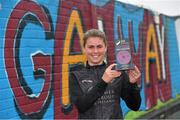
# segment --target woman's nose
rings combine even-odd
[[[95,53],[98,52],[98,48],[95,47],[94,50]]]

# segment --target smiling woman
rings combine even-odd
[[[89,38],[88,42],[86,44],[84,50],[85,48],[85,53],[87,57],[88,61],[88,64],[91,65],[98,65],[102,64],[105,56],[105,54],[107,50],[107,46],[104,44],[102,39],[98,37],[91,37],[93,38]]]
[[[107,51],[107,46],[105,33],[96,29],[92,29],[87,31],[84,35],[84,52],[87,58],[86,65],[80,68],[76,68],[75,70],[71,72],[69,85],[70,87],[70,93],[71,101],[77,108],[79,113],[77,118],[84,119],[119,119],[123,118],[122,111],[120,105],[120,97],[124,100],[129,108],[136,111],[139,109],[141,103],[140,90],[137,85],[137,80],[141,74],[139,70],[135,65],[135,70],[130,70],[126,72],[112,69],[116,66],[116,64],[112,64],[108,66],[104,61],[105,56]]]
[[[89,31],[84,35],[84,51],[87,57],[88,63],[88,64],[92,66],[95,65],[99,65],[103,63],[105,56],[105,55],[107,51],[107,42],[106,37],[104,33],[94,29],[93,29]]]

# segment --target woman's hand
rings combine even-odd
[[[130,83],[134,83],[138,81],[137,80],[141,75],[141,74],[138,68],[136,67],[138,66],[133,66],[136,68],[132,70],[129,70],[128,72]]]
[[[112,82],[114,78],[119,77],[121,74],[121,72],[116,70],[112,70],[112,68],[117,64],[111,64],[111,65],[107,67],[102,77],[103,80],[107,83],[108,83]]]

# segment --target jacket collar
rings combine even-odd
[[[86,63],[86,68],[91,69],[97,68],[101,68],[105,66],[106,66],[106,64],[103,60],[103,63],[99,65],[90,66],[88,63],[88,60]]]

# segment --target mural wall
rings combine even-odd
[[[177,19],[163,15],[158,15],[152,11],[112,0],[103,0],[99,1],[93,0],[52,0],[24,0],[1,0],[0,3],[0,86],[0,117],[5,119],[9,118],[14,119],[47,118],[61,119],[70,118],[77,118],[77,109],[70,103],[69,96],[69,74],[72,66],[80,62],[85,62],[86,60],[82,50],[82,39],[85,31],[92,28],[96,28],[102,30],[106,33],[108,40],[108,48],[107,61],[109,64],[115,62],[114,45],[120,37],[129,40],[134,62],[140,69],[143,76],[137,81],[141,88],[142,104],[140,109],[143,111],[150,110],[157,105],[158,100],[165,103],[171,99],[175,99],[180,92],[180,73],[180,57],[177,36],[177,30],[175,22]],[[123,110],[125,117],[130,111],[123,102],[122,105]]]

